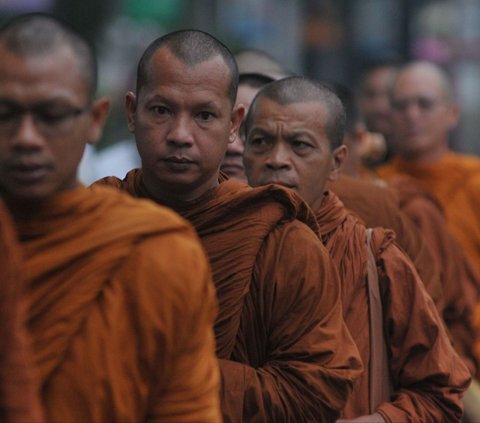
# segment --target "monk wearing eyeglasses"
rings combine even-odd
[[[33,371],[29,374],[40,389],[40,403],[47,422],[217,422],[221,420],[219,404],[219,374],[212,327],[216,311],[216,301],[208,262],[192,226],[171,211],[105,187],[90,189],[79,184],[76,173],[86,143],[95,143],[101,135],[109,104],[106,98],[95,98],[96,66],[92,49],[82,37],[63,23],[41,13],[16,17],[0,30],[0,194],[12,215],[19,239],[26,281],[26,326],[31,345]],[[15,283],[2,278],[2,283]]]
[[[455,101],[452,85],[446,73],[440,68],[433,64],[425,62],[413,62],[401,69],[395,79],[391,93],[393,129],[392,146],[396,155],[392,162],[379,169],[379,174],[387,180],[399,173],[410,175],[424,188],[428,189],[443,206],[448,226],[452,234],[461,245],[476,271],[480,274],[480,192],[480,158],[456,153],[449,148],[449,134],[457,124],[459,117],[459,107]]]

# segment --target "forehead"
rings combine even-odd
[[[14,54],[0,45],[0,55],[2,59],[0,63],[0,96],[10,98],[16,101],[44,101],[56,97],[75,100],[79,98],[86,98],[88,89],[86,79],[82,72],[78,59],[70,48],[65,46],[48,53],[28,56]]]
[[[328,115],[326,107],[323,103],[310,101],[306,102],[300,102],[282,105],[266,97],[262,97],[256,103],[252,117],[252,123],[268,125],[270,124],[281,123],[294,129],[320,130],[326,126],[328,122]]]
[[[228,68],[220,55],[215,56],[203,62],[193,65],[187,64],[177,57],[166,47],[162,47],[156,51],[150,60],[147,70],[148,78],[145,85],[142,89],[140,96],[160,90],[175,87],[173,91],[179,94],[191,93],[196,94],[211,95],[222,98],[229,99],[229,90],[231,82],[231,76]]]
[[[237,95],[236,104],[243,104],[246,108],[248,110],[255,96],[261,88],[256,88],[249,86],[251,85],[244,84],[240,84],[238,87]]]
[[[440,96],[444,94],[443,86],[438,75],[434,72],[425,68],[414,68],[410,69],[407,69],[399,73],[393,88],[393,97],[415,96],[419,96],[423,95],[428,96]]]

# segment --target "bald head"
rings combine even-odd
[[[451,79],[447,73],[440,67],[430,62],[422,61],[415,61],[410,63],[409,63],[401,68],[396,76],[392,89],[392,94],[395,94],[397,86],[397,82],[406,76],[410,76],[414,75],[419,78],[423,78],[435,81],[439,91],[439,94],[448,102],[454,101],[454,94]]]
[[[15,55],[26,57],[41,57],[57,52],[66,47],[70,49],[73,53],[78,62],[80,69],[80,73],[85,79],[88,95],[92,98],[96,90],[97,80],[97,65],[93,48],[87,40],[66,24],[51,16],[39,13],[33,13],[19,16],[6,23],[0,30],[0,45]]]
[[[322,104],[328,112],[329,117],[327,127],[327,134],[333,150],[343,143],[346,119],[344,108],[340,100],[331,89],[322,83],[298,76],[294,76],[273,82],[262,88],[255,98],[250,109],[245,122],[245,130],[248,134],[252,122],[252,118],[255,112],[255,106],[261,98],[267,98],[283,106],[297,103],[316,102]]]
[[[149,80],[150,64],[152,58],[156,51],[162,48],[168,48],[173,54],[176,57],[188,66],[193,67],[201,63],[205,62],[218,56],[222,58],[230,74],[230,81],[228,93],[232,106],[235,102],[238,83],[238,67],[232,54],[226,46],[214,37],[204,32],[196,30],[183,30],[170,33],[155,40],[149,45],[143,54],[139,62],[137,70],[137,95],[139,94],[143,86],[147,84]]]

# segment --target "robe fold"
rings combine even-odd
[[[379,175],[388,181],[394,174],[406,174],[412,177],[423,187],[429,190],[441,204],[445,212],[447,224],[452,234],[462,247],[471,264],[479,276],[480,274],[480,217],[480,161],[478,157],[464,155],[449,151],[440,159],[431,163],[423,163],[407,161],[397,157],[390,162],[378,169]]]
[[[41,397],[48,422],[190,422],[194,421],[217,422],[221,419],[218,396],[219,371],[214,352],[213,324],[216,306],[209,265],[198,239],[190,225],[170,211],[149,202],[135,200],[115,190],[99,187],[90,189],[80,187],[55,196],[27,212],[13,210],[25,260],[26,278],[28,282],[28,325],[33,341],[35,372],[42,389]]]
[[[440,313],[443,311],[445,300],[443,296],[443,292],[440,269],[424,237],[408,216],[399,209],[396,193],[385,185],[380,185],[369,181],[356,179],[346,175],[342,175],[333,183],[328,184],[328,189],[334,192],[348,209],[356,214],[364,222],[367,227],[381,227],[394,230],[396,237],[396,242],[410,257],[429,294],[434,301]]]
[[[227,180],[221,176],[218,185],[193,202],[179,204],[167,203],[195,226],[210,259],[220,309],[215,325],[215,332],[222,379],[221,399],[224,419],[228,422],[301,422],[305,421],[332,422],[338,417],[347,400],[353,381],[361,371],[358,353],[343,320],[340,301],[338,275],[328,254],[314,232],[317,228],[315,217],[299,197],[282,187],[270,186],[253,189],[237,181]],[[130,171],[123,181],[113,177],[104,178],[96,183],[112,185],[137,197],[150,197],[142,181],[142,171],[138,169]]]
[[[391,401],[380,404],[376,411],[388,422],[449,423],[461,421],[463,411],[461,397],[471,381],[468,370],[452,347],[444,326],[411,261],[405,253],[395,245],[393,232],[380,228],[374,228],[370,244],[376,260],[383,308],[383,326],[389,359],[390,377],[394,390]],[[347,210],[335,194],[328,192],[317,214],[321,237],[338,268],[342,284],[342,297],[345,320],[358,346],[366,370],[354,384],[354,390],[344,411],[344,418],[352,418],[370,414],[369,408],[370,336],[367,267],[366,227]]]
[[[480,340],[473,325],[473,320],[475,305],[479,297],[480,281],[456,240],[452,237],[447,229],[442,207],[429,191],[421,187],[412,178],[405,175],[396,175],[390,179],[389,185],[393,187],[398,195],[400,208],[407,214],[423,234],[441,270],[443,295],[445,299],[445,305],[441,315],[450,333],[456,350],[464,360],[473,375],[478,375],[479,364],[474,352],[475,341]]]
[[[0,200],[0,340],[0,421],[7,423],[32,422],[43,422],[43,413],[40,403],[38,382],[34,377],[32,356],[29,338],[26,329],[25,283],[20,249],[13,228],[13,223],[4,205]]]

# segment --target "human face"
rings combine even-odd
[[[253,186],[258,186],[274,183],[282,185],[295,190],[315,211],[320,208],[323,198],[324,187],[327,180],[334,179],[345,157],[346,151],[344,145],[332,152],[327,132],[328,114],[324,105],[316,102],[297,103],[283,106],[267,98],[263,97],[257,101],[248,132],[244,155],[245,168],[249,183]]]
[[[229,142],[225,156],[220,169],[230,177],[246,182],[245,170],[244,169],[243,160],[244,142],[243,135],[240,130],[234,138],[232,142]],[[245,84],[240,84],[238,88],[236,104],[237,107],[242,105],[246,108],[245,112],[246,114],[255,96],[259,90],[259,88],[254,88]]]
[[[95,142],[100,137],[104,119],[108,110],[108,102],[101,107],[103,115],[99,117],[97,104],[90,104],[86,80],[82,76],[79,64],[73,52],[67,46],[50,53],[25,57],[17,55],[0,46],[0,138],[0,192],[8,200],[25,202],[40,201],[54,194],[73,188],[78,184],[76,174],[86,142]]]
[[[233,109],[228,94],[230,79],[228,69],[220,55],[195,66],[189,66],[173,55],[168,48],[160,48],[153,56],[149,65],[149,77],[147,82],[136,96],[132,93],[127,93],[126,104],[129,128],[135,136],[142,163],[144,183],[151,194],[158,200],[175,199],[185,201],[193,200],[217,185],[219,168],[228,144],[235,136],[243,116],[243,109]]]
[[[366,75],[363,81],[359,97],[359,107],[368,130],[372,132],[378,132],[382,134],[386,137],[390,136],[392,130],[391,125],[390,90],[396,71],[394,67],[384,66],[373,70]]]
[[[394,86],[392,94],[392,109],[394,134],[392,146],[397,154],[407,159],[422,160],[429,160],[439,158],[448,148],[448,133],[455,126],[458,116],[458,112],[455,105],[451,104],[447,98],[437,74],[426,68],[417,67],[405,70],[399,74]]]

